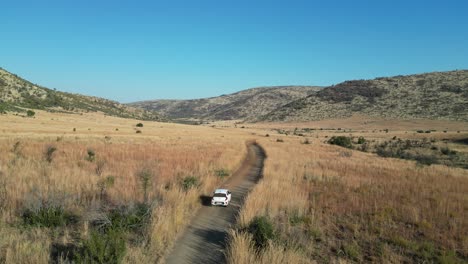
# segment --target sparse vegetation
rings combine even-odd
[[[219,170],[215,170],[215,175],[220,178],[223,179],[228,176],[230,175],[229,171],[225,169],[217,169]]]
[[[274,227],[272,223],[268,217],[264,216],[254,217],[247,228],[247,230],[252,236],[254,243],[255,247],[259,249],[263,249],[267,246],[269,242],[275,239],[275,232]]]
[[[94,162],[96,158],[96,155],[94,150],[92,149],[88,149],[87,152],[87,157],[85,159],[90,162]]]
[[[27,110],[26,114],[27,114],[28,117],[34,117],[36,113],[35,112],[31,110]]]
[[[188,176],[184,178],[183,177],[182,184],[182,188],[186,191],[191,190],[189,189],[196,188],[198,186],[199,182],[197,178],[193,176]]]
[[[51,163],[53,159],[54,155],[55,151],[56,153],[57,148],[54,146],[50,146],[52,145],[48,146],[47,146],[44,152],[44,156],[46,161],[49,163]]]
[[[350,137],[342,136],[332,136],[328,141],[329,144],[341,146],[347,148],[353,148],[352,143],[352,141]]]

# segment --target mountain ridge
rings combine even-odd
[[[89,96],[73,93],[63,92],[51,89],[35,84],[12,73],[0,67],[0,113],[11,112],[24,112],[28,109],[33,109],[44,110],[52,112],[81,113],[82,112],[102,112],[108,115],[116,116],[126,118],[133,118],[145,120],[151,120],[160,121],[164,120],[157,114],[143,109],[134,108],[115,101],[94,96]]]
[[[158,112],[162,115],[172,119],[226,120],[250,119],[268,113],[274,109],[295,99],[299,99],[322,88],[318,86],[273,86],[269,87],[257,87],[244,90],[229,94],[206,98],[183,100],[164,99],[158,100],[149,100],[132,103],[128,105]]]
[[[328,87],[307,96],[291,102],[255,119],[255,121],[289,121],[293,122],[321,120],[331,118],[346,118],[358,113],[373,116],[406,119],[414,118],[468,121],[468,70],[456,70],[454,71],[425,73],[405,76],[401,75],[390,77],[381,77],[370,80],[352,80]]]

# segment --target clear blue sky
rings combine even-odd
[[[161,98],[177,98],[182,99],[215,96],[257,86],[282,85],[330,85],[349,79],[366,79],[382,76],[462,69],[468,69],[468,0],[427,1],[413,0],[363,1],[359,0],[303,1],[288,0],[280,1],[209,0],[177,1],[111,1],[97,0],[23,1],[2,1],[0,5],[0,66],[33,82],[60,90],[104,97],[124,102]]]

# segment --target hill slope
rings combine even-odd
[[[321,87],[311,86],[278,86],[274,87],[264,87],[245,90],[232,94],[209,98],[188,100],[158,100],[138,102],[129,104],[129,105],[149,110],[153,110],[169,118],[182,120],[185,119],[225,120],[252,119],[264,115],[277,108],[294,100],[301,98],[319,90]]]
[[[10,111],[23,112],[24,108],[73,113],[77,113],[85,111],[99,111],[109,115],[127,118],[134,118],[148,120],[160,120],[160,117],[155,113],[148,111],[127,106],[114,101],[101,98],[63,92],[53,90],[39,86],[21,78],[1,68],[0,69],[0,113]]]
[[[256,119],[256,121],[306,121],[348,117],[354,114],[363,114],[373,116],[397,118],[414,118],[437,119],[468,121],[468,69],[459,71],[439,72],[405,76],[398,76],[387,78],[379,78],[372,80],[363,80],[347,81],[334,86],[325,88],[304,98],[294,101]]]

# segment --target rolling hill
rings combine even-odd
[[[128,106],[117,102],[101,98],[63,92],[58,91],[39,86],[21,78],[1,68],[0,69],[0,113],[4,113],[8,111],[15,112],[24,112],[28,109],[37,109],[55,112],[77,113],[84,112],[102,112],[108,115],[146,120],[161,120],[160,116],[153,112]]]
[[[188,100],[157,100],[137,102],[128,105],[138,107],[148,110],[153,110],[168,118],[178,121],[195,120],[249,120],[262,116],[283,105],[303,97],[320,90],[320,87],[314,86],[277,86],[273,87],[266,87],[254,88],[227,95],[222,95],[218,97]]]
[[[343,118],[358,114],[388,118],[408,119],[413,118],[451,120],[468,121],[468,70],[458,70],[446,72],[437,72],[414,75],[377,78],[373,80],[360,80],[348,81],[322,89],[303,98],[296,100],[278,108],[265,115],[259,117],[254,121],[306,121],[321,120],[331,118]]]

